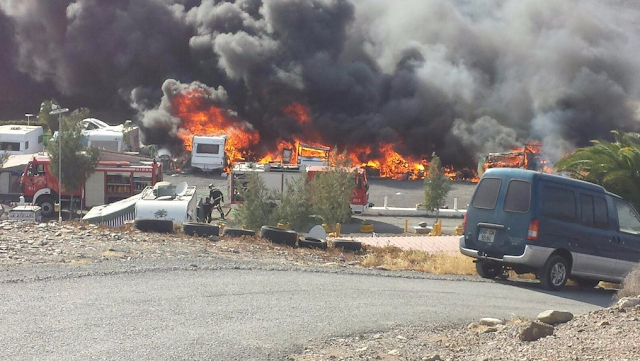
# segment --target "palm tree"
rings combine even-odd
[[[639,210],[640,202],[640,134],[620,132],[613,130],[615,142],[610,142],[602,140],[592,140],[593,146],[579,149],[559,161],[555,166],[556,170],[567,173],[570,177],[583,180],[601,185],[610,192],[617,194],[633,203]]]

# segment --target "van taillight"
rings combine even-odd
[[[527,237],[527,241],[528,240],[536,241],[538,239],[538,235],[539,225],[538,219],[532,219],[529,225]]]
[[[462,224],[462,227],[463,233],[466,232],[467,215],[465,212]]]

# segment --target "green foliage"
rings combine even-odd
[[[64,189],[71,191],[78,190],[82,185],[84,179],[83,175],[87,176],[94,171],[96,165],[98,160],[98,150],[94,148],[83,149],[81,142],[82,133],[78,123],[88,115],[88,109],[81,109],[73,112],[67,117],[62,116],[62,131],[58,133],[57,139],[49,141],[47,150],[51,157],[51,170],[56,177],[61,179]],[[59,177],[59,170],[58,168],[60,153],[62,161],[62,178]],[[58,151],[61,144],[61,153]]]
[[[444,174],[444,170],[441,165],[439,157],[434,152],[424,181],[424,188],[425,194],[424,205],[427,210],[436,210],[436,217],[439,218],[439,210],[443,203],[451,187],[450,179]]]
[[[59,125],[58,116],[50,114],[53,105],[59,105],[56,100],[52,99],[47,101],[42,102],[40,107],[40,111],[37,115],[38,124],[45,126],[53,132],[58,130]]]
[[[295,230],[300,230],[309,223],[309,218],[311,214],[310,200],[308,183],[304,177],[301,177],[292,182],[287,181],[287,188],[283,195],[282,202],[278,207],[277,212],[277,219],[282,221],[289,222],[291,228]]]
[[[347,223],[351,218],[350,200],[355,184],[355,179],[353,174],[347,168],[341,167],[336,167],[327,171],[315,173],[309,185],[310,192],[311,208],[313,213],[323,219],[325,223],[332,225],[336,223]]]
[[[264,225],[275,225],[276,217],[274,210],[277,206],[273,200],[275,196],[273,192],[269,191],[261,177],[257,174],[248,174],[246,186],[240,189],[240,196],[244,201],[238,212],[239,217],[243,225],[249,229],[257,230]]]
[[[9,153],[7,152],[3,152],[1,153],[0,154],[0,168],[2,168],[4,164],[8,159],[9,157]]]
[[[612,130],[615,139],[613,143],[602,140],[592,140],[593,146],[579,149],[556,163],[555,167],[557,171],[567,173],[570,177],[598,184],[602,186],[609,191],[631,201],[638,210],[640,205],[640,135],[636,133],[626,133]]]

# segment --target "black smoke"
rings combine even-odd
[[[1,118],[10,118],[50,96],[62,97],[69,107],[87,107],[116,122],[132,116],[142,123],[146,141],[173,144],[179,121],[168,107],[167,79],[178,80],[170,84],[182,89],[197,85],[225,94],[224,106],[260,133],[263,147],[303,130],[283,113],[283,108],[295,101],[309,107],[315,128],[328,146],[373,145],[392,142],[401,154],[421,157],[436,152],[447,165],[472,165],[477,154],[506,150],[531,140],[540,140],[553,160],[575,147],[587,145],[590,139],[609,137],[609,130],[639,131],[638,114],[640,83],[640,6],[633,1],[615,0],[600,1],[506,0],[473,1],[415,0],[239,0],[235,1],[205,0],[0,0],[0,34],[2,38],[0,89]]]

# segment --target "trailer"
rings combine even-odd
[[[267,188],[281,195],[287,190],[288,185],[303,177],[309,182],[318,172],[325,172],[334,169],[332,166],[313,166],[283,165],[278,163],[260,164],[244,162],[234,164],[228,179],[228,193],[230,197],[230,203],[232,208],[236,208],[244,202],[241,196],[242,189],[247,187],[249,174],[257,174],[264,182]],[[353,214],[363,214],[371,205],[369,202],[369,189],[367,176],[365,170],[360,167],[353,167],[348,169],[354,176],[354,188],[350,200],[350,206]]]
[[[139,128],[131,124],[131,121],[126,121],[124,125],[116,125],[112,126],[98,119],[92,118],[86,118],[80,122],[82,129],[82,142],[84,146],[119,152],[132,151],[140,151],[140,143]]]
[[[227,135],[212,136],[199,136],[195,135],[192,140],[191,167],[205,172],[219,170],[223,170],[227,164],[225,149]]]
[[[185,181],[176,185],[166,182],[159,182],[153,186],[146,187],[140,195],[140,197],[135,203],[135,224],[138,229],[146,231],[172,232],[173,226],[188,222],[197,222],[197,195],[195,186],[189,186]]]
[[[50,159],[48,155],[38,153],[26,166],[24,172],[20,179],[20,186],[26,201],[39,205],[42,209],[42,215],[46,217],[51,216],[54,212],[54,206],[60,195],[63,202],[69,203],[72,198],[82,209],[110,203],[121,200],[142,192],[147,186],[151,186],[162,180],[162,164],[154,161],[146,163],[133,164],[128,161],[99,161],[93,173],[87,176],[81,188],[73,192],[62,190],[61,195],[58,191],[59,187],[59,180],[50,170]]]
[[[42,152],[44,150],[43,135],[43,128],[39,126],[9,125],[2,125],[0,128],[0,151],[6,152],[10,155],[31,154]]]

